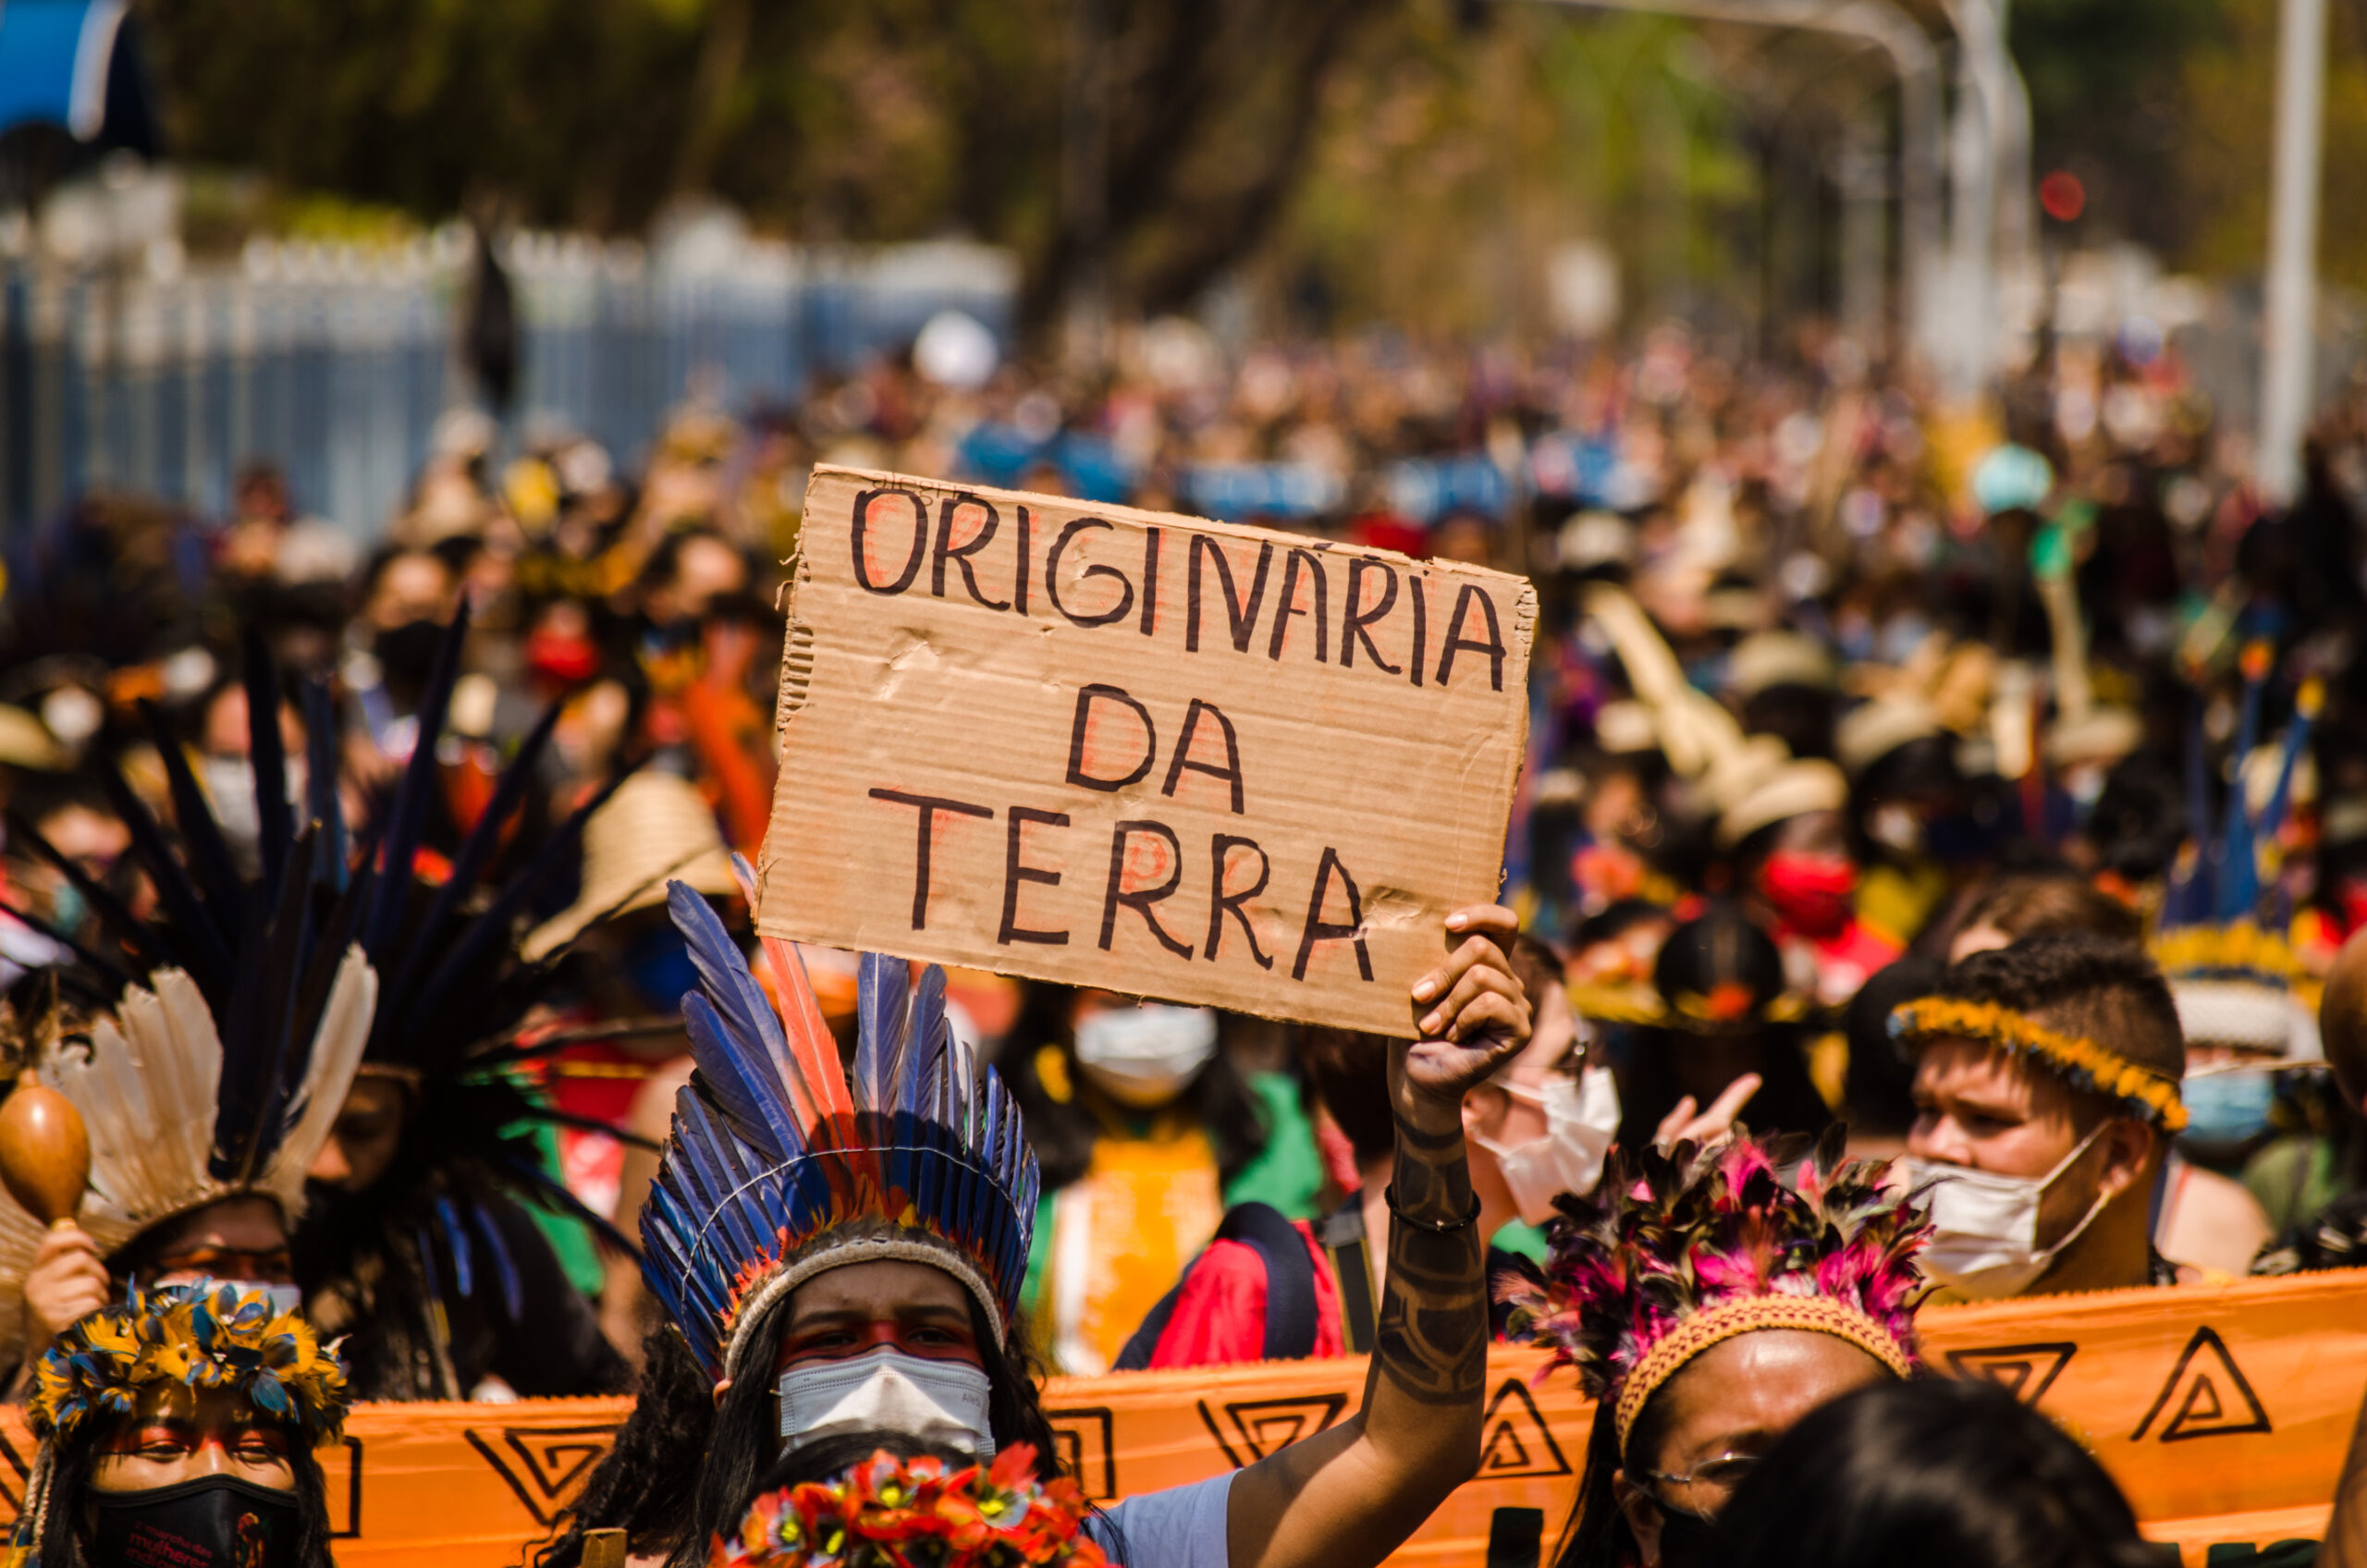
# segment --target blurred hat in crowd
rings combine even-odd
[[[1762,631],[1742,639],[1728,655],[1727,688],[1737,700],[1745,700],[1777,686],[1793,685],[1821,691],[1833,689],[1835,678],[1835,662],[1822,643],[1804,634],[1788,631]]]
[[[66,771],[73,766],[73,755],[35,715],[18,706],[0,704],[0,765],[45,772]]]
[[[1634,531],[1626,521],[1614,513],[1598,510],[1577,511],[1561,526],[1556,538],[1556,559],[1561,570],[1577,573],[1631,565],[1635,555]]]
[[[1928,702],[1912,695],[1894,695],[1863,704],[1843,717],[1835,730],[1835,750],[1842,767],[1851,778],[1859,778],[1881,760],[1910,742],[1940,734],[1944,728]]]
[[[1695,1034],[1741,1032],[1804,1018],[1810,1010],[1809,998],[1787,988],[1781,955],[1772,937],[1737,909],[1720,902],[1673,929],[1659,949],[1649,986],[1633,984],[1581,985],[1571,986],[1571,1006],[1581,1016],[1600,1022],[1666,1028]]]
[[[665,903],[668,880],[681,880],[702,894],[727,896],[738,890],[713,811],[695,787],[682,778],[647,768],[629,778],[584,824],[581,892],[573,904],[529,934],[520,950],[529,962],[540,960],[598,920]]]
[[[2040,453],[2019,446],[2009,444],[1992,448],[1974,467],[1970,483],[1975,500],[1989,514],[2017,509],[2036,509],[2052,491],[2054,478],[2051,466]]]
[[[1610,754],[1629,754],[1655,751],[1660,745],[1658,729],[1652,710],[1643,703],[1622,699],[1603,704],[1594,717],[1595,741],[1600,750]]]
[[[1848,800],[1848,780],[1838,766],[1821,758],[1785,760],[1745,790],[1719,814],[1714,838],[1721,848],[1731,848],[1761,828],[1812,812],[1845,809]]]

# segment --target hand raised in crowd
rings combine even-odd
[[[1699,1110],[1694,1096],[1684,1096],[1660,1123],[1654,1133],[1653,1145],[1664,1154],[1683,1141],[1710,1146],[1724,1143],[1733,1137],[1734,1124],[1742,1109],[1762,1085],[1760,1075],[1746,1072],[1722,1092],[1706,1111]]]
[[[1529,1002],[1512,969],[1508,945],[1518,929],[1518,916],[1500,905],[1472,905],[1452,912],[1444,921],[1450,940],[1461,937],[1443,964],[1417,979],[1410,990],[1420,1037],[1406,1048],[1402,1077],[1406,1092],[1447,1111],[1459,1130],[1461,1096],[1517,1054],[1529,1041],[1532,1021]]]
[[[114,1285],[96,1242],[83,1230],[67,1220],[49,1229],[35,1253],[25,1280],[24,1293],[29,1317],[28,1349],[44,1344],[83,1317],[114,1299]]]

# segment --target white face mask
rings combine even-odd
[[[782,1372],[777,1383],[782,1453],[828,1435],[889,1430],[968,1452],[984,1461],[996,1452],[989,1418],[989,1384],[985,1371],[967,1363],[923,1359],[888,1346],[855,1357],[798,1364]]]
[[[1151,1004],[1134,1008],[1109,1009],[1090,1014],[1075,1026],[1075,1055],[1079,1068],[1097,1087],[1126,1106],[1151,1109],[1171,1101],[1213,1057],[1217,1047],[1217,1018],[1212,1009]]]
[[[1557,1194],[1588,1194],[1598,1182],[1622,1114],[1614,1081],[1609,1068],[1588,1068],[1578,1076],[1551,1074],[1541,1093],[1505,1084],[1506,1092],[1539,1104],[1547,1117],[1547,1130],[1539,1138],[1509,1146],[1475,1134],[1470,1140],[1493,1157],[1523,1221],[1540,1226],[1556,1213],[1552,1201]]]
[[[1995,1299],[2017,1294],[2043,1274],[2058,1256],[2085,1231],[2110,1198],[2101,1192],[2082,1219],[2053,1245],[2041,1249],[2035,1242],[2042,1195],[2105,1131],[2102,1124],[2042,1178],[2014,1177],[1904,1157],[1900,1167],[1910,1189],[1935,1183],[1928,1194],[1935,1233],[1920,1260],[1925,1270],[1944,1285],[1972,1299]]]

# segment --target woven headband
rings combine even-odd
[[[1621,1384],[1614,1413],[1618,1446],[1624,1457],[1630,1428],[1650,1395],[1693,1358],[1725,1340],[1761,1329],[1790,1329],[1826,1333],[1859,1347],[1903,1378],[1911,1375],[1912,1362],[1904,1346],[1876,1320],[1858,1308],[1828,1296],[1779,1294],[1732,1297],[1686,1318],[1653,1346]]]
[[[1904,1004],[1891,1012],[1887,1025],[1894,1039],[1905,1045],[1945,1037],[1968,1038],[2038,1058],[2077,1085],[2120,1099],[2165,1132],[2175,1134],[2186,1127],[2188,1120],[2177,1082],[2086,1038],[2066,1035],[2003,1005],[1932,996]]]

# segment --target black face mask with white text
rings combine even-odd
[[[300,1521],[295,1495],[227,1476],[210,1476],[166,1487],[130,1491],[89,1491],[84,1494],[92,1513],[92,1561],[111,1568],[293,1568]]]

